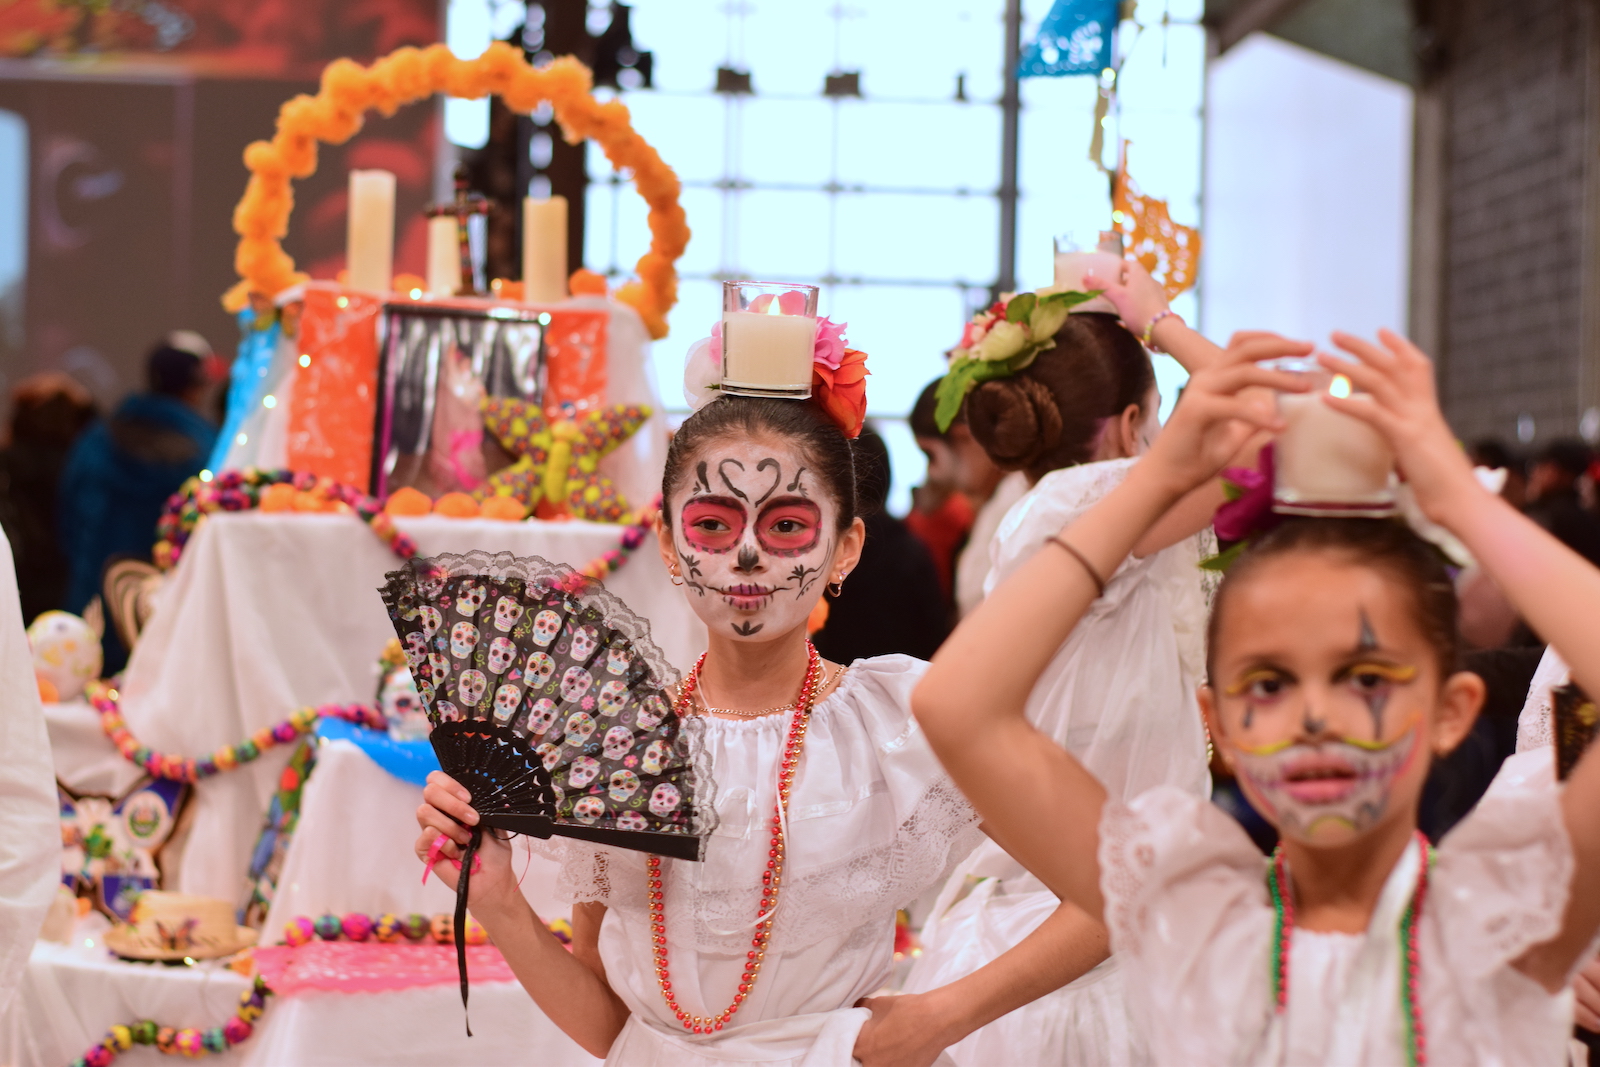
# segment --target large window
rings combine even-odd
[[[890,445],[896,481],[890,508],[901,513],[925,470],[903,420],[921,388],[938,375],[967,315],[990,298],[999,256],[1004,4],[999,0],[812,0],[634,0],[633,38],[655,55],[654,89],[624,94],[636,125],[684,180],[683,204],[694,236],[680,267],[682,282],[671,337],[655,346],[655,364],[667,407],[684,411],[680,387],[683,352],[719,317],[721,280],[744,277],[822,284],[822,313],[850,324],[848,338],[871,354],[870,411]],[[1199,193],[1199,109],[1204,51],[1198,0],[1144,0],[1138,18],[1152,27],[1138,37],[1124,71],[1120,110],[1108,117],[1106,161],[1113,161],[1116,131],[1136,140],[1135,172],[1147,192],[1170,197],[1178,220],[1196,222]],[[1087,159],[1097,91],[1094,78],[1080,77],[1023,82],[1017,277],[1024,287],[1050,283],[1053,234],[1090,234],[1108,224],[1110,183]],[[591,145],[585,260],[591,268],[623,275],[648,241],[643,204]],[[1024,41],[1049,5],[1039,0],[1025,7]],[[1124,25],[1124,44],[1136,41],[1130,25]]]

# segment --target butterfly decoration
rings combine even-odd
[[[541,517],[562,514],[595,521],[622,522],[630,515],[629,505],[610,478],[598,470],[598,462],[634,434],[652,414],[650,407],[638,405],[609,405],[564,419],[548,417],[538,405],[511,397],[491,396],[481,401],[485,427],[504,449],[519,457],[513,464],[490,475],[486,483],[473,494],[480,499],[509,493]]]

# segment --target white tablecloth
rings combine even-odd
[[[393,632],[376,589],[397,558],[354,516],[246,512],[214,515],[194,534],[130,662],[122,688],[124,713],[132,732],[157,750],[200,756],[283,719],[297,706],[373,700],[377,656]],[[281,746],[249,766],[206,780],[195,790],[192,831],[165,856],[169,889],[241,901],[251,849],[290,746]],[[508,523],[428,517],[399,522],[425,555],[478,549],[539,556],[580,567],[618,543],[619,527],[585,523]],[[652,542],[645,543],[607,585],[652,625],[653,637],[674,664],[688,665],[705,645],[704,629],[668,577]]]
[[[501,981],[472,987],[473,1038],[464,1035],[458,989],[453,984],[382,993],[330,993],[271,998],[254,1034],[243,1046],[204,1059],[212,1067],[501,1067],[591,1067],[598,1064],[543,1016],[518,983]],[[100,950],[39,942],[34,949],[15,1000],[0,1018],[0,1061],[11,1067],[63,1067],[98,1041],[111,1025],[150,1018],[166,1026],[206,1028],[219,1025],[234,1013],[248,979],[213,964],[190,968],[120,962]],[[137,1045],[118,1059],[119,1067],[171,1067],[174,1058]]]

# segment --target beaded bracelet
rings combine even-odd
[[[1153,335],[1156,325],[1165,318],[1177,315],[1172,310],[1164,308],[1151,317],[1141,336],[1141,342],[1145,348],[1154,353],[1162,353],[1163,351],[1154,341]]]

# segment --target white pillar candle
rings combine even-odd
[[[430,217],[428,227],[427,283],[430,294],[437,296],[454,296],[461,287],[461,254],[458,222],[454,215]]]
[[[734,390],[747,389],[788,396],[809,396],[815,340],[816,320],[807,316],[778,314],[778,300],[772,299],[766,312],[725,311],[723,321],[724,385]]]
[[[1390,480],[1395,458],[1381,435],[1372,427],[1323,403],[1321,392],[1301,394],[1284,393],[1279,395],[1280,410],[1286,425],[1275,446],[1275,497],[1280,505],[1299,506],[1313,513],[1367,506],[1382,512],[1394,503]],[[1349,395],[1349,380],[1337,375],[1327,390],[1337,396]]]
[[[552,196],[545,199],[526,198],[524,202],[522,263],[524,300],[537,303],[554,303],[568,298],[567,281],[568,203],[564,196]]]
[[[393,173],[381,170],[354,170],[350,172],[347,220],[347,281],[352,288],[378,292],[388,292],[392,283],[396,178]]]
[[[1109,252],[1057,251],[1054,257],[1054,291],[1086,292],[1120,278],[1123,261],[1122,255]],[[1105,297],[1099,297],[1075,306],[1073,310],[1079,312],[1095,311],[1116,314],[1116,308]],[[1095,270],[1102,285],[1092,286],[1084,282],[1084,274],[1091,269]]]

